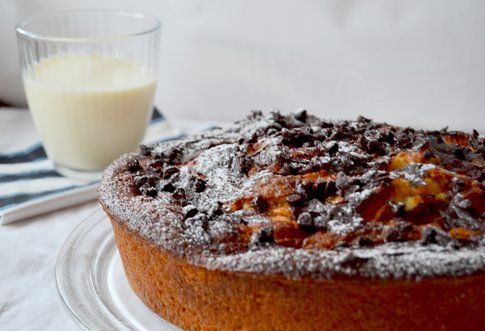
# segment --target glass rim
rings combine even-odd
[[[56,42],[64,42],[77,43],[103,41],[125,39],[149,34],[160,30],[161,26],[160,20],[154,16],[136,12],[118,10],[102,9],[86,9],[82,10],[65,10],[51,11],[34,15],[16,25],[15,30],[19,36],[34,40],[38,40]],[[130,17],[136,19],[151,20],[152,22],[150,27],[137,32],[132,33],[118,34],[95,37],[60,37],[31,31],[26,27],[33,22],[38,19],[46,18],[71,14],[77,14],[79,13],[100,13],[113,14],[119,16]]]

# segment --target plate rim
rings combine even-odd
[[[100,294],[107,291],[103,288],[103,280],[95,277],[99,272],[104,273],[113,266],[115,255],[111,256],[111,253],[106,251],[111,249],[111,244],[117,250],[110,224],[106,220],[107,216],[99,206],[78,224],[66,238],[58,252],[55,267],[55,278],[57,294],[63,306],[68,312],[71,318],[84,330],[136,330],[140,327],[137,320],[132,321],[128,318],[124,321],[122,317],[123,305],[118,307],[111,297],[104,299]],[[102,254],[110,260],[105,264],[99,262]],[[71,286],[76,283],[81,283],[81,286]],[[162,319],[162,321],[170,325],[170,323]],[[93,231],[97,235],[92,235]],[[120,314],[116,314],[119,309]],[[163,324],[159,327],[163,328]]]

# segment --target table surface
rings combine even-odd
[[[72,230],[98,207],[97,202],[93,201],[73,207],[49,213],[0,227],[0,325],[2,330],[78,330],[77,326],[63,306],[57,293],[55,281],[55,265],[58,252],[63,243]],[[0,142],[0,154],[28,146],[39,139],[28,112],[0,108],[0,131],[2,135]],[[186,132],[193,132],[207,125],[207,123],[179,119],[170,121],[175,126]]]

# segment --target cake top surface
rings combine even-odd
[[[342,277],[397,278],[417,278],[439,276],[458,276],[485,271],[485,139],[475,131],[471,134],[443,129],[439,131],[416,130],[377,123],[360,116],[356,121],[323,121],[305,111],[285,116],[275,111],[266,117],[260,112],[253,112],[246,118],[225,129],[218,128],[180,140],[149,146],[142,146],[140,154],[128,154],[115,161],[105,172],[99,191],[101,205],[119,221],[154,244],[197,265],[212,269],[282,275],[291,278],[308,277],[318,279]]]

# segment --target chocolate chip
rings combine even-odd
[[[330,138],[338,141],[346,139],[352,137],[352,134],[348,132],[344,131],[343,127],[340,127],[339,129],[332,134]],[[343,125],[344,127],[346,126],[344,125]]]
[[[323,230],[327,230],[328,226],[329,219],[326,217],[322,216],[318,216],[313,218],[313,225],[317,228]]]
[[[408,134],[412,134],[416,132],[416,130],[410,127],[405,127],[402,132]]]
[[[400,202],[395,202],[389,201],[388,203],[391,208],[392,212],[397,216],[401,216],[403,215],[405,211],[405,207],[404,203]]]
[[[452,191],[456,193],[458,192],[463,188],[465,184],[463,180],[458,177],[454,177],[451,179],[452,187]]]
[[[135,182],[135,184],[139,187],[140,187],[144,184],[148,182],[149,178],[147,175],[142,175],[144,176],[137,176],[134,178]]]
[[[208,216],[212,217],[214,216],[218,216],[223,214],[223,204],[221,201],[217,201],[215,205],[216,206],[213,206],[209,209]]]
[[[127,165],[127,169],[132,173],[139,171],[142,169],[140,165],[138,160],[134,159],[134,160],[129,161]]]
[[[256,196],[251,202],[252,207],[258,212],[261,213],[263,213],[267,211],[269,207],[269,205],[267,201],[264,197],[260,196]]]
[[[208,217],[205,213],[201,212],[198,212],[195,216],[189,217],[185,219],[184,224],[185,226],[194,229],[198,229],[196,230],[198,234],[199,235],[205,235],[208,227]]]
[[[302,122],[306,122],[307,118],[307,111],[305,110],[303,110],[299,112],[294,115],[295,119],[296,119]]]
[[[274,128],[269,128],[266,132],[267,135],[269,136],[273,136],[277,134],[278,132],[279,131]]]
[[[286,197],[286,201],[291,205],[296,205],[302,202],[302,196],[298,194],[293,194]]]
[[[263,117],[263,112],[260,110],[252,110],[250,114],[248,115],[248,119],[257,120]]]
[[[182,211],[185,219],[190,218],[194,216],[198,213],[198,209],[194,206],[192,205],[188,205],[184,207],[183,207]]]
[[[326,129],[330,129],[334,127],[335,125],[334,123],[327,121],[322,121],[320,126],[322,127],[320,128]]]
[[[201,192],[205,191],[206,187],[206,181],[201,178],[197,178],[195,182],[195,190],[197,193],[201,193]]]
[[[399,147],[403,148],[408,147],[412,144],[410,137],[406,133],[402,132],[397,136],[396,137],[396,141],[399,146]]]
[[[289,169],[289,173],[293,175],[295,175],[302,174],[303,170],[307,167],[303,164],[292,162],[288,164],[287,165]]]
[[[312,182],[308,181],[305,181],[298,184],[297,185],[295,192],[300,195],[303,199],[307,200],[312,196],[313,190],[313,186]]]
[[[174,192],[172,196],[174,199],[179,200],[186,199],[186,194],[184,189],[182,188],[177,188]]]
[[[313,145],[320,148],[322,147],[322,142],[324,142],[327,138],[326,134],[325,134],[324,130],[320,130],[322,131],[316,132],[313,136],[314,138]]]
[[[448,234],[434,227],[428,226],[423,229],[420,243],[423,245],[435,244],[443,246],[445,246],[452,242],[453,240]]]
[[[392,131],[388,131],[384,138],[384,141],[390,144],[391,145],[393,145],[395,142],[395,136],[393,132]]]
[[[373,242],[372,240],[366,237],[359,237],[357,240],[357,245],[360,247],[368,247],[372,246]]]
[[[163,185],[162,190],[167,192],[172,193],[174,192],[176,188],[175,187],[172,183],[165,183],[167,184]]]
[[[273,129],[277,131],[281,131],[283,127],[282,126],[282,125],[276,122],[272,123],[268,126],[268,129]]]
[[[407,240],[407,236],[413,229],[413,225],[407,222],[401,222],[394,226],[389,229],[388,230],[384,239],[388,242],[403,242]]]
[[[365,151],[367,151],[368,147],[367,148],[368,144],[368,140],[366,139],[364,135],[363,135],[358,139],[358,143],[359,147]]]
[[[242,156],[240,160],[240,165],[242,173],[243,173],[246,175],[248,175],[253,165],[253,163],[252,159],[248,157]]]
[[[319,199],[323,199],[327,197],[336,193],[336,186],[335,182],[336,181],[319,178],[314,184],[314,190],[317,198]]]
[[[282,142],[284,145],[300,147],[301,146],[305,143],[308,142],[312,142],[314,138],[313,137],[312,135],[308,130],[306,131],[302,129],[292,129],[288,130],[283,130],[282,133]]]
[[[434,155],[433,151],[429,150],[426,150],[423,155],[423,157],[427,160],[428,160],[434,156]]]
[[[339,148],[339,147],[338,143],[334,142],[327,150],[327,151],[330,155],[334,155],[338,152]]]
[[[152,197],[156,197],[158,195],[158,191],[153,187],[146,187],[148,188],[143,188],[140,190],[142,194]]]
[[[466,155],[465,156],[465,152],[462,148],[459,148],[455,149],[453,153],[458,159],[463,160],[465,159]]]
[[[176,164],[181,162],[183,154],[181,149],[177,148],[172,148],[168,153],[168,154],[166,157],[167,162],[170,163]]]
[[[272,113],[274,121],[279,124],[284,128],[288,128],[288,129],[300,127],[302,126],[302,122],[296,119],[293,113],[287,116],[284,116],[278,113],[274,112]]]
[[[140,145],[140,150],[142,155],[146,156],[150,156],[153,149],[153,147],[152,146],[144,145]]]
[[[385,237],[386,242],[401,242],[405,241],[405,238],[400,230],[395,228],[390,228]]]
[[[144,186],[144,185],[148,187],[148,186],[155,187],[159,180],[159,178],[158,176],[150,175],[143,175],[141,176],[137,176],[134,178],[135,182],[135,184],[139,187]]]
[[[306,212],[304,212],[300,214],[297,219],[297,224],[303,229],[309,229],[313,227],[313,219],[310,213]]]
[[[372,121],[372,120],[361,115],[360,115],[357,117],[357,121],[360,122],[367,123],[371,123]]]
[[[274,231],[272,227],[265,227],[261,229],[260,229],[252,234],[251,236],[250,243],[253,245],[257,245],[274,242]]]
[[[357,256],[353,253],[348,253],[340,262],[340,264],[342,268],[346,268],[356,270],[360,268],[366,264],[368,260],[368,258],[361,257]],[[341,243],[344,245],[347,243]]]
[[[180,171],[177,167],[173,166],[168,166],[163,172],[163,178],[166,179],[170,178],[172,176]]]
[[[287,175],[293,174],[292,168],[291,168],[289,164],[282,164],[278,172],[278,174],[286,176]]]
[[[258,134],[255,132],[253,132],[251,136],[247,139],[246,140],[247,143],[252,144],[257,142],[258,138]]]
[[[381,142],[374,140],[368,142],[367,150],[371,153],[379,155],[384,155],[385,153],[385,149],[384,145]]]
[[[155,172],[159,172],[162,171],[164,164],[163,160],[157,160],[150,162],[147,166],[147,168],[151,171]]]

